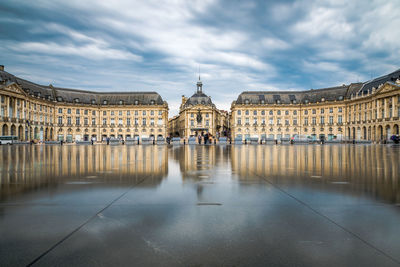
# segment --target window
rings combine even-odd
[[[329,113],[333,113],[333,108],[329,108]]]
[[[84,125],[88,125],[88,118],[86,116],[84,119]]]
[[[61,115],[62,111],[62,108],[59,108],[58,110],[58,114],[59,112]]]
[[[122,116],[122,111],[119,111],[119,116]]]
[[[111,111],[110,114],[112,116],[114,116],[114,111]]]
[[[312,114],[316,114],[316,109],[312,109]]]
[[[127,111],[127,116],[130,116],[130,111]]]
[[[285,121],[285,125],[288,126],[289,124],[289,120],[286,119]]]
[[[257,118],[255,116],[253,119],[253,124],[256,125],[257,125]]]
[[[261,115],[265,115],[265,110],[262,110],[261,113]]]
[[[257,111],[255,109],[253,112],[253,115],[257,115]]]
[[[241,110],[238,110],[237,113],[237,115],[241,115]]]
[[[241,118],[238,118],[237,120],[237,124],[240,125],[241,125]]]
[[[111,118],[110,120],[110,124],[113,125],[115,125],[115,118]]]
[[[191,126],[194,126],[194,120],[191,120],[190,123]]]
[[[289,111],[287,109],[285,112],[285,115],[289,115]]]
[[[297,125],[297,118],[293,118],[293,125]]]
[[[191,113],[190,116],[192,118],[194,118],[194,113]]]
[[[67,117],[67,124],[70,125],[72,124],[71,117]]]
[[[209,120],[206,120],[206,121],[205,125],[208,126],[209,126]]]
[[[342,115],[338,115],[338,123],[341,124],[342,124]]]
[[[308,115],[308,110],[304,110],[304,115]]]
[[[118,122],[119,126],[122,126],[123,124],[123,119],[121,118],[119,118]]]
[[[161,118],[158,119],[158,124],[159,126],[163,125],[163,119]],[[192,124],[192,126],[193,126],[193,125]]]
[[[248,124],[249,124],[249,118],[245,118],[245,123]]]
[[[59,116],[58,119],[58,124],[62,124],[63,122],[62,116]]]
[[[297,110],[294,110],[293,113],[293,115],[297,115]]]
[[[76,114],[80,114],[80,109],[76,109]]]
[[[342,107],[339,107],[338,110],[339,113],[342,113]]]
[[[160,110],[158,113],[159,116],[162,116],[163,112]]]
[[[88,115],[88,110],[84,110],[84,115]]]
[[[96,111],[94,109],[92,112],[93,117],[94,116],[96,115]]]
[[[281,115],[281,111],[279,109],[277,112],[277,115]]]
[[[144,110],[142,114],[143,114],[144,117],[146,115],[146,111]]]
[[[324,124],[324,118],[326,117],[322,116],[320,118],[320,123],[323,124]]]
[[[269,113],[269,115],[273,115],[273,110],[270,110]]]
[[[103,111],[103,116],[106,116],[106,111]]]
[[[80,117],[76,117],[76,125],[79,126],[80,124]]]
[[[150,115],[153,116],[154,116],[154,110],[151,110]]]
[[[138,111],[136,109],[134,114],[136,115],[134,116],[138,116]]]
[[[312,117],[312,125],[316,125],[316,117]]]
[[[94,118],[92,118],[92,126],[95,126],[96,124],[96,119]]]
[[[245,115],[249,115],[249,110],[246,110],[245,113]]]
[[[154,118],[151,118],[150,121],[150,125],[152,125],[153,127],[154,123]]]
[[[270,117],[269,120],[269,124],[272,125],[273,123],[273,117]]]
[[[279,118],[277,118],[277,124],[280,125],[281,123],[281,119]]]
[[[321,108],[320,113],[323,114],[324,114],[324,110],[325,109]]]
[[[329,116],[329,124],[331,124],[332,126],[333,122],[333,116]]]
[[[209,118],[209,114],[207,112],[206,114],[206,118]]]
[[[130,126],[131,122],[130,118],[127,118],[127,126]]]
[[[69,114],[71,114],[71,109],[69,107],[67,110],[68,115]]]
[[[143,118],[142,121],[142,125],[146,125],[146,118]],[[144,112],[145,112],[145,111],[144,110]]]
[[[135,125],[138,125],[138,118],[135,118],[134,121]]]

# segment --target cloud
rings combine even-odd
[[[45,84],[52,83],[59,86],[95,90],[150,90],[159,92],[170,105],[170,116],[177,114],[182,93],[189,97],[194,91],[199,65],[206,93],[210,95],[219,108],[229,109],[231,103],[243,90],[302,90],[310,88],[325,87],[363,80],[386,73],[398,68],[400,25],[400,5],[392,1],[332,1],[290,0],[281,2],[259,1],[246,1],[241,3],[223,0],[191,1],[176,0],[166,1],[137,1],[125,0],[113,1],[75,0],[67,1],[49,0],[17,2],[7,0],[0,2],[0,61],[11,73]]]

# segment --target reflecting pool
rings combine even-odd
[[[77,266],[105,265],[142,266],[265,266],[269,265],[302,266],[398,266],[400,262],[400,147],[377,145],[243,145],[221,146],[188,145],[184,146],[150,145],[117,146],[95,145],[15,145],[0,147],[0,265]]]

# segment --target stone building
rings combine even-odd
[[[63,140],[69,142],[84,140],[89,140],[93,137],[97,140],[101,140],[107,137],[124,139],[131,138],[156,138],[165,137],[167,133],[168,113],[168,105],[157,92],[98,92],[60,88],[52,86],[39,85],[17,77],[4,71],[4,66],[0,66],[0,88],[1,108],[0,125],[1,135],[15,135],[21,140],[29,140],[33,139],[44,140]]]
[[[372,140],[377,141],[389,139],[392,134],[399,134],[400,69],[387,75],[366,82],[321,89],[313,89],[305,91],[248,91],[241,93],[231,106],[231,116],[230,120],[232,138],[245,139],[279,139],[283,138],[340,139]]]
[[[172,136],[178,136],[187,138],[205,134],[208,133],[214,136],[226,136],[228,131],[228,114],[226,111],[218,110],[212,102],[210,97],[203,93],[202,87],[202,83],[199,76],[199,80],[196,85],[197,87],[195,94],[188,98],[182,95],[182,101],[180,106],[178,115],[169,120],[169,134]]]

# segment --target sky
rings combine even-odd
[[[301,90],[329,87],[367,80],[400,69],[400,0],[368,1],[363,0],[289,1],[237,1],[199,0],[147,1],[49,0],[22,1],[14,0],[1,0],[0,5],[0,65],[5,65],[5,70],[17,76],[44,85],[52,84],[59,87],[103,91],[156,91],[169,103],[170,117],[177,115],[182,95],[190,96],[194,93],[200,69],[203,91],[211,97],[217,108],[229,110],[232,103],[242,91],[267,90]]]

